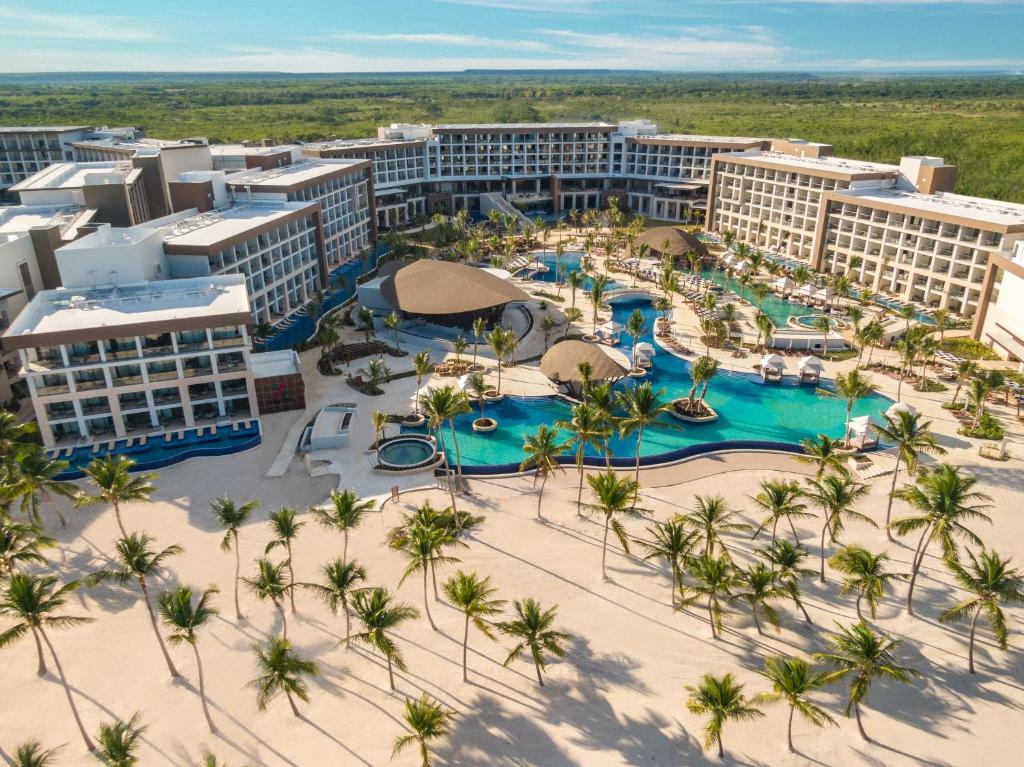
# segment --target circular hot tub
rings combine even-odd
[[[814,322],[819,315],[804,315],[796,317],[790,317],[788,321],[791,325],[801,329],[810,330],[814,329]],[[846,323],[837,317],[833,316],[829,316],[829,322],[830,328],[834,331],[842,330],[846,328]]]
[[[434,442],[431,438],[424,436],[404,435],[385,442],[379,449],[379,468],[386,471],[397,472],[410,471],[434,467],[441,459]]]

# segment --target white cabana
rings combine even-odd
[[[831,300],[833,293],[831,289],[826,286],[813,292],[813,299],[825,302]]]
[[[905,412],[912,417],[917,414],[917,410],[909,404],[904,402],[896,402],[885,411],[885,413],[890,419],[895,420],[899,418],[899,412]]]
[[[765,355],[760,362],[761,368],[760,372],[763,380],[768,381],[781,381],[786,367],[785,359],[779,354],[771,353]]]
[[[800,359],[798,363],[798,372],[800,382],[804,382],[817,383],[820,379],[821,375],[824,370],[824,364],[819,358],[813,355],[809,355]]]
[[[727,268],[733,265],[735,261],[741,260],[738,256],[730,252],[729,254],[722,259],[723,263]]]
[[[861,450],[871,447],[876,447],[878,443],[878,436],[876,424],[867,415],[854,418],[850,421],[850,431],[848,436],[851,446],[855,446]]]
[[[744,273],[751,270],[751,266],[749,262],[741,260],[738,260],[733,266],[734,271],[738,273]]]
[[[596,335],[602,339],[610,343],[615,344],[619,343],[621,334],[623,330],[623,325],[612,320],[610,320],[596,327]]]
[[[777,279],[773,283],[773,288],[783,293],[791,292],[795,285],[794,281],[788,276],[784,276]]]
[[[650,342],[641,342],[635,345],[633,363],[634,367],[650,367],[650,357],[656,356],[656,349]]]
[[[808,299],[812,299],[816,291],[816,287],[812,283],[808,283],[800,286],[795,292],[796,295]]]

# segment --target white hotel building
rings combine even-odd
[[[18,354],[44,445],[51,448],[193,428],[204,425],[254,419],[258,413],[250,361],[250,344],[246,328],[250,315],[244,280],[240,275],[41,291],[3,334],[3,347]]]

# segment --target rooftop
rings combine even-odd
[[[859,174],[898,173],[899,167],[895,165],[828,156],[822,157],[801,157],[780,152],[752,151],[729,154],[725,159],[730,162],[741,161],[745,159],[762,160],[778,165],[782,165],[799,170],[846,173],[847,174]]]
[[[234,173],[226,177],[227,183],[232,186],[258,187],[263,186],[274,187],[283,185],[288,186],[308,184],[321,178],[335,174],[340,169],[348,168],[366,162],[362,160],[335,160],[306,160],[267,170],[250,170]]]
[[[0,243],[7,236],[21,235],[36,227],[45,227],[54,224],[60,224],[62,230],[80,216],[83,209],[76,206],[19,206],[0,207]]]
[[[364,137],[360,138],[346,138],[305,144],[304,148],[312,150],[322,150],[336,148],[382,146],[398,146],[416,143],[421,143],[426,139],[418,138],[407,138],[384,139],[376,137]]]
[[[80,141],[72,142],[75,147],[101,147],[132,150],[141,154],[154,154],[163,149],[202,146],[195,141],[154,139],[148,138],[128,139],[111,137],[109,138],[87,138]]]
[[[0,126],[0,132],[68,132],[82,130],[87,130],[92,126],[72,125],[55,125],[51,126]]]
[[[761,137],[726,136],[690,134],[660,133],[649,135],[640,135],[635,138],[640,139],[654,139],[678,141],[723,144],[746,144],[770,141],[770,139]]]
[[[77,288],[40,291],[16,318],[4,336],[5,342],[19,337],[150,324],[177,320],[186,321],[222,315],[250,315],[244,275],[238,274],[148,282],[117,286],[106,286],[89,289]]]
[[[434,126],[435,133],[447,130],[463,130],[467,129],[494,130],[517,132],[535,130],[554,130],[576,128],[603,128],[614,129],[618,126],[603,122],[583,122],[559,123],[480,123],[458,124],[443,124]]]
[[[232,144],[214,144],[209,146],[210,151],[214,156],[233,155],[244,155],[253,156],[274,154],[286,151],[291,151],[302,147],[298,144],[283,144],[270,146],[252,145],[237,143]]]
[[[297,211],[312,208],[315,204],[299,202],[269,202],[256,201],[229,206],[177,219],[160,227],[164,240],[175,245],[186,246],[206,246],[250,232],[269,228],[280,219],[288,218]]]
[[[899,204],[940,216],[953,216],[972,219],[1001,226],[1024,226],[1024,204],[1006,202],[992,199],[967,196],[950,193],[925,194],[894,189],[864,192],[844,191],[841,195],[861,201],[869,201],[892,204]]]
[[[123,184],[132,173],[142,173],[126,161],[107,161],[105,162],[72,162],[56,163],[45,168],[11,187],[14,192],[61,189],[78,189],[88,185]]]

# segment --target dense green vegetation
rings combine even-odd
[[[142,125],[155,137],[206,136],[215,141],[250,139],[304,140],[370,135],[378,125],[394,122],[449,122],[651,118],[665,131],[765,136],[794,136],[833,143],[838,154],[877,161],[896,161],[903,154],[934,154],[960,165],[959,192],[1024,202],[1024,77],[820,78],[802,75],[764,77],[627,74],[517,74],[317,76],[291,79],[253,76],[249,79],[141,77],[85,82],[74,80],[48,84],[8,77],[0,81],[0,111],[6,124],[83,123]]]

